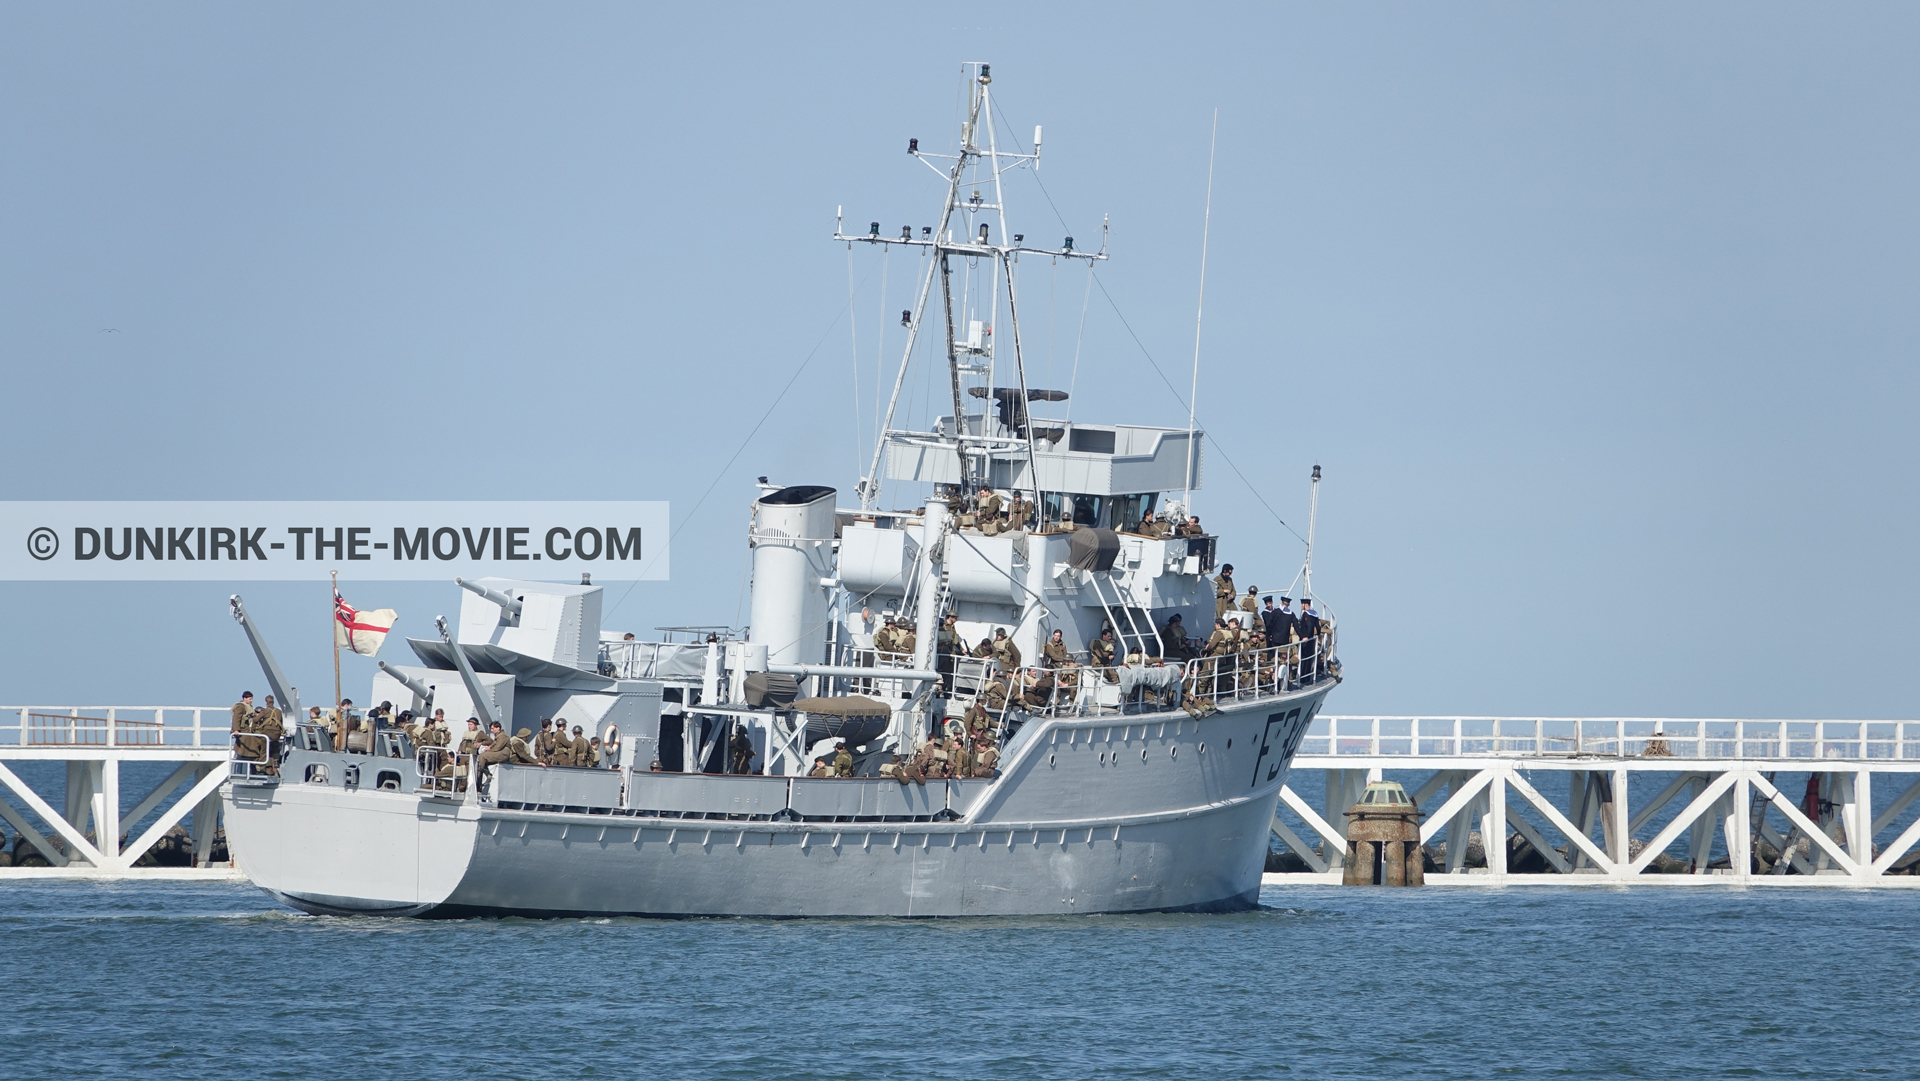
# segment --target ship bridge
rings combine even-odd
[[[957,436],[977,468],[972,475],[987,477],[992,487],[1044,493],[1087,498],[1075,502],[1084,511],[1098,505],[1106,513],[1087,523],[1122,529],[1152,514],[1153,498],[1161,493],[1201,489],[1204,432],[1153,426],[1034,422],[1031,460],[1024,428],[1011,428],[987,414],[968,414],[965,433]],[[954,418],[946,415],[932,432],[891,431],[887,435],[886,476],[889,480],[951,485],[961,483]]]

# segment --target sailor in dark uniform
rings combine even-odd
[[[1316,682],[1319,676],[1318,667],[1319,660],[1317,636],[1321,627],[1321,620],[1312,610],[1312,598],[1303,598],[1301,611],[1295,620],[1295,630],[1300,642],[1300,680],[1304,683]]]

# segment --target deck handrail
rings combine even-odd
[[[1324,715],[1315,719],[1300,748],[1300,755],[1370,757],[1423,756],[1661,758],[1681,759],[1834,760],[1842,761],[1920,759],[1920,721],[1877,720],[1688,718]]]

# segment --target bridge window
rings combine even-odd
[[[1124,532],[1138,532],[1141,526],[1153,513],[1157,492],[1114,497],[1110,501],[1111,528]]]
[[[1070,433],[1069,450],[1075,452],[1107,454],[1115,453],[1116,433],[1110,430],[1084,429],[1076,427]]]

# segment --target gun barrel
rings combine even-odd
[[[433,690],[393,667],[383,660],[378,662],[378,667],[384,672],[405,687],[424,703],[430,703],[433,698]]]
[[[518,616],[523,608],[521,602],[498,591],[474,582],[467,581],[461,578],[455,578],[456,584],[494,603],[510,614]]]

